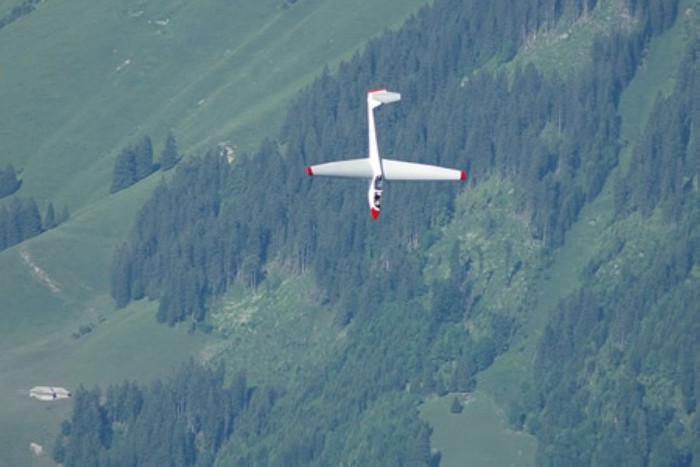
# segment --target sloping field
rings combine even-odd
[[[445,467],[469,465],[490,466],[533,466],[537,442],[534,437],[525,433],[508,430],[503,409],[499,408],[487,393],[479,390],[469,395],[454,394],[428,401],[421,406],[421,418],[429,422],[433,430],[430,447],[441,452],[441,465]],[[450,409],[455,398],[463,405],[462,413],[452,413]]]
[[[105,1],[69,0],[40,3],[39,8],[0,31],[0,168],[12,161],[24,182],[18,196],[35,198],[43,211],[48,201],[70,209],[72,219],[58,228],[0,253],[0,465],[27,465],[32,441],[50,449],[59,422],[68,412],[69,405],[39,404],[21,392],[35,385],[104,385],[127,378],[143,381],[160,376],[190,356],[197,357],[210,340],[154,324],[154,304],[140,303],[117,313],[109,294],[109,270],[113,248],[126,238],[138,208],[161,178],[159,173],[121,193],[108,195],[113,162],[120,149],[145,134],[153,139],[156,159],[168,130],[173,130],[185,155],[212,149],[225,140],[239,151],[252,151],[262,138],[276,134],[289,99],[327,66],[331,68],[386,28],[399,26],[424,0],[397,1],[360,0],[356,2],[305,0],[289,3],[282,0],[240,1],[207,0],[200,2],[153,0]]]
[[[289,98],[327,65],[333,65],[386,27],[396,26],[423,1],[381,3],[374,0],[352,2],[305,0],[290,5],[280,0],[225,2],[218,0],[199,2],[134,1],[120,2],[73,0],[65,2],[45,2],[38,10],[2,30],[0,45],[0,100],[4,103],[0,111],[0,165],[10,161],[23,170],[24,194],[67,203],[73,211],[106,194],[114,156],[119,149],[145,133],[161,144],[168,129],[174,130],[182,149],[211,148],[224,139],[245,150],[253,149],[262,137],[274,135]]]

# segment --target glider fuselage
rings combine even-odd
[[[377,219],[381,210],[381,200],[383,193],[383,183],[384,177],[381,158],[379,154],[374,117],[374,109],[383,103],[373,99],[373,91],[383,91],[380,89],[369,91],[367,95],[368,139],[368,151],[372,172],[372,178],[370,181],[368,191],[368,200],[370,212],[373,219]]]

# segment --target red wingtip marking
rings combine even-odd
[[[381,92],[386,91],[386,88],[373,88],[368,91],[368,93]]]
[[[306,172],[308,176],[313,176],[313,171],[311,167],[312,166],[307,166],[306,168]]]
[[[466,181],[467,179],[467,175],[466,171],[461,171],[461,175],[460,180],[462,181]]]
[[[370,212],[373,219],[373,220],[377,220],[379,216],[380,212],[378,209],[372,208],[371,207]]]

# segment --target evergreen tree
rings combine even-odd
[[[157,168],[153,161],[153,151],[150,137],[144,135],[135,146],[126,146],[120,153],[117,158],[113,169],[112,182],[110,193],[114,193],[128,187],[152,174]]]
[[[47,230],[55,228],[58,224],[56,220],[53,203],[49,202],[46,213],[44,217],[43,226],[44,229]]]
[[[4,170],[0,170],[0,198],[8,196],[16,192],[20,187],[23,181],[17,179],[16,172],[14,166],[9,162]]]
[[[173,132],[169,131],[166,138],[165,145],[160,157],[160,170],[166,171],[172,168],[176,165],[180,158],[178,152],[176,140]]]
[[[9,247],[19,243],[24,239],[20,221],[22,210],[22,203],[18,198],[13,197],[10,202],[7,211],[7,225],[5,233],[6,241],[6,246]]]
[[[135,182],[144,179],[154,172],[155,168],[153,160],[153,151],[150,137],[145,136],[140,139],[135,148],[132,148],[135,160],[134,177]]]
[[[110,189],[110,193],[115,193],[130,186],[137,181],[136,178],[136,161],[135,154],[132,148],[124,148],[118,155],[113,169],[112,182]]]
[[[43,232],[42,223],[40,212],[37,204],[33,198],[22,200],[21,211],[21,217],[17,220],[19,223],[19,228],[21,232],[21,240],[27,239],[38,235]]]
[[[0,206],[0,251],[10,246],[9,244],[8,233],[10,226],[10,219],[8,210],[4,206]]]
[[[128,260],[129,249],[127,244],[123,244],[115,252],[113,257],[111,275],[111,296],[115,301],[117,308],[125,307],[131,299],[132,276],[131,267]]]
[[[52,451],[52,459],[58,464],[64,464],[66,456],[66,452],[63,435],[59,434],[56,439]]]
[[[463,406],[462,404],[457,397],[458,396],[454,396],[450,407],[450,412],[454,414],[458,414],[462,412],[463,410]]]

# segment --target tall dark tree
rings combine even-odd
[[[14,166],[9,162],[4,170],[0,170],[0,198],[8,196],[16,192],[20,188],[22,181],[18,179]]]
[[[160,168],[162,171],[166,171],[174,167],[178,162],[180,157],[178,153],[177,145],[175,136],[173,132],[169,131],[166,138],[164,148],[161,153],[160,160]]]
[[[47,230],[55,228],[58,224],[56,220],[56,216],[55,214],[53,202],[49,202],[43,222],[43,229]]]
[[[112,183],[110,189],[110,193],[114,193],[124,189],[136,182],[136,161],[135,154],[132,148],[123,148],[117,157],[113,170],[112,179]]]
[[[37,203],[33,198],[23,199],[13,197],[10,201],[8,207],[0,206],[0,250],[10,247],[23,241],[41,234],[46,228],[42,220]],[[47,212],[47,219],[51,222],[51,203]]]
[[[112,262],[111,277],[111,296],[115,301],[117,308],[121,308],[127,305],[131,299],[132,278],[131,265],[128,259],[128,247],[125,243],[121,247],[115,250]]]
[[[43,230],[41,216],[36,202],[31,198],[21,200],[15,197],[11,203],[10,212],[10,221],[14,226],[14,243],[18,243],[26,239],[40,234]]]
[[[135,158],[134,177],[135,181],[139,181],[149,176],[155,170],[153,158],[153,152],[151,140],[149,136],[143,136],[132,150]]]
[[[156,169],[153,159],[153,152],[151,140],[149,136],[143,136],[136,145],[125,147],[118,155],[113,169],[112,182],[110,193],[114,193],[128,187],[152,174]]]
[[[8,242],[9,242],[9,238],[8,238],[10,226],[10,218],[8,210],[4,206],[0,206],[0,251],[10,246]]]

